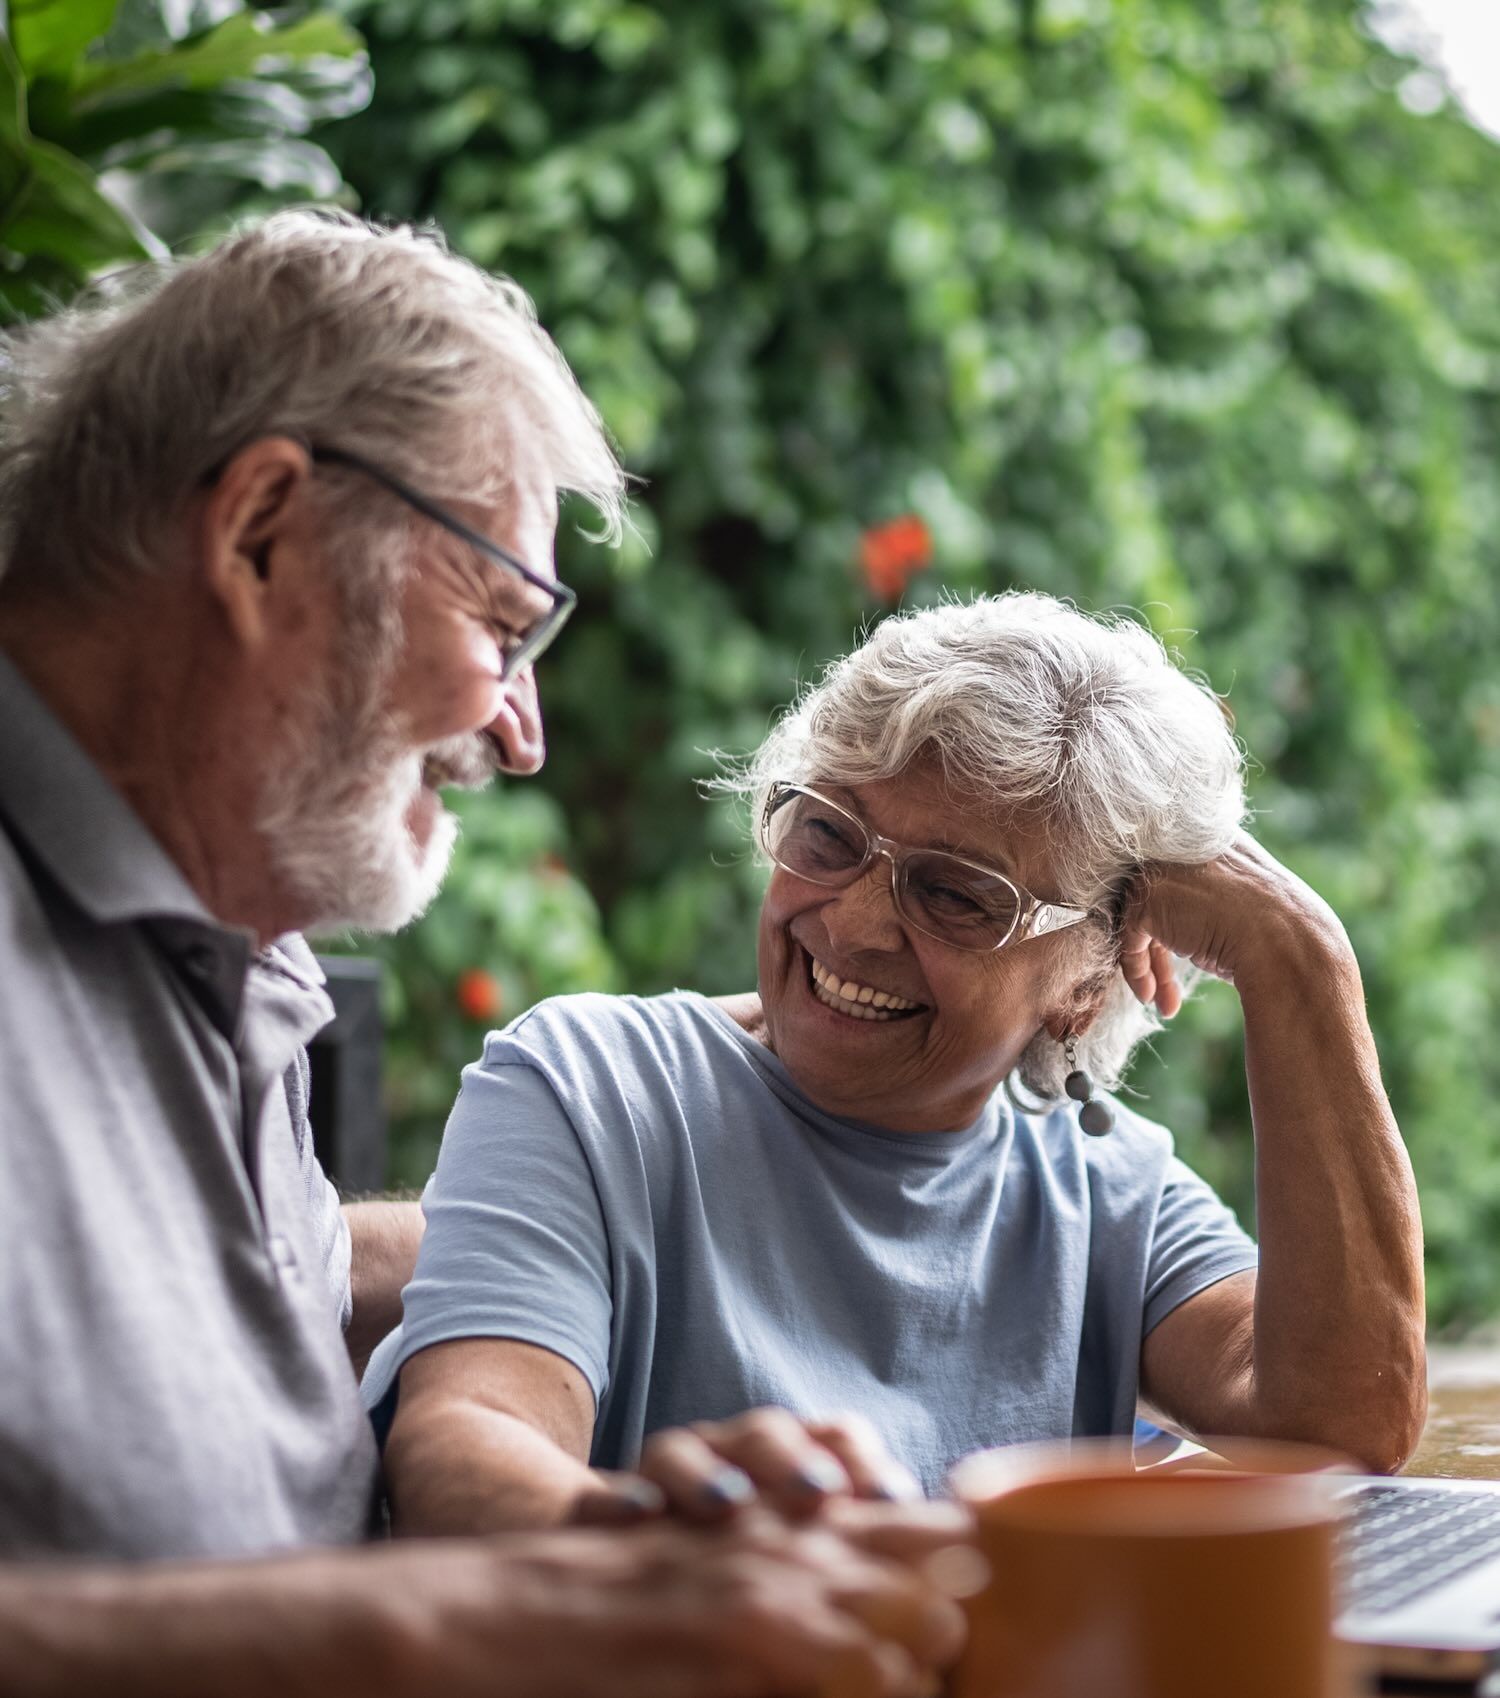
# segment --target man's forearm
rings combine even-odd
[[[282,1698],[393,1698],[418,1688],[395,1677],[401,1661],[401,1637],[391,1599],[400,1592],[396,1577],[380,1572],[388,1553],[307,1556],[276,1561],[130,1568],[0,1567],[0,1698],[205,1698],[262,1698],[270,1691]]]
[[[345,1338],[356,1373],[362,1373],[371,1352],[380,1341],[402,1321],[401,1293],[412,1277],[425,1226],[420,1204],[414,1200],[383,1199],[345,1204],[343,1211],[350,1230],[353,1316]]]

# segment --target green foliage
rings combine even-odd
[[[371,948],[393,964],[383,983],[390,1039],[386,1059],[391,1114],[404,1133],[393,1154],[390,1183],[419,1186],[433,1168],[440,1134],[462,1067],[476,1058],[486,1027],[506,1021],[542,997],[572,991],[621,989],[615,964],[602,938],[598,910],[583,885],[569,873],[560,855],[567,841],[563,818],[555,802],[536,788],[524,787],[488,795],[460,797],[455,804],[465,826],[444,893],[415,934],[376,943]],[[464,975],[477,967],[488,981],[493,1006],[483,1014],[465,1012]]]
[[[304,138],[314,124],[356,112],[370,96],[369,69],[358,37],[347,24],[328,14],[281,22],[236,0],[174,4],[131,0],[11,0],[8,39],[0,39],[0,319],[13,320],[40,313],[109,265],[162,254],[163,239],[185,234],[255,191],[262,199],[335,198],[345,193],[338,171],[324,150]]]
[[[582,594],[580,615],[544,675],[554,751],[541,785],[562,806],[548,832],[598,900],[621,984],[740,989],[752,980],[755,879],[732,813],[694,794],[710,749],[752,746],[777,705],[881,611],[854,568],[861,528],[910,509],[935,533],[938,561],[910,599],[1020,584],[1140,612],[1226,693],[1259,766],[1253,790],[1263,836],[1342,910],[1357,941],[1387,1076],[1427,1197],[1434,1316],[1456,1322],[1500,1302],[1497,858],[1500,854],[1500,480],[1496,474],[1500,241],[1495,149],[1450,112],[1415,118],[1392,92],[1408,70],[1362,33],[1356,7],[1301,0],[812,0],[370,0],[347,7],[371,39],[379,99],[332,144],[371,212],[437,218],[461,249],[529,286],[645,483],[638,539],[615,556],[565,537],[560,565]],[[1213,987],[1140,1063],[1134,1082],[1192,1159],[1243,1207],[1251,1196],[1251,1149],[1235,998]],[[489,928],[493,903],[535,849],[495,842],[396,951],[410,997],[464,959],[515,976],[520,998],[590,976],[552,968],[547,920],[507,937]],[[429,1131],[473,1034],[433,1015],[441,1044],[398,1076]],[[470,807],[470,831],[499,829],[521,791]]]

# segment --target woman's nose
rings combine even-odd
[[[846,956],[865,950],[895,951],[903,946],[905,939],[894,891],[895,867],[889,856],[881,852],[854,883],[834,893],[822,907],[821,916],[831,944]]]

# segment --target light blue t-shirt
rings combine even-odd
[[[1024,1440],[1132,1431],[1142,1337],[1195,1292],[1256,1264],[1256,1249],[1212,1191],[1173,1155],[1169,1133],[1116,1104],[1116,1130],[1097,1140],[1080,1133],[1075,1110],[1020,1115],[998,1091],[972,1127],[946,1134],[898,1134],[825,1114],[807,1100],[778,1060],[706,998],[680,992],[652,999],[587,995],[547,1001],[487,1040],[482,1060],[468,1068],[424,1202],[428,1226],[400,1328],[376,1350],[364,1385],[367,1406],[381,1407],[404,1360],[432,1344],[465,1337],[504,1337],[550,1348],[580,1369],[598,1400],[592,1463],[628,1469],[655,1429],[776,1404],[808,1417],[856,1409],[932,1492],[966,1451]]]

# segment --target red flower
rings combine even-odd
[[[494,975],[482,969],[472,968],[460,973],[456,987],[456,1002],[462,1013],[470,1019],[479,1022],[494,1022],[502,1012],[504,1000],[502,987]]]
[[[929,567],[932,561],[932,537],[923,519],[913,514],[907,514],[862,532],[859,554],[860,564],[868,589],[878,598],[889,603],[899,602],[913,574]]]

